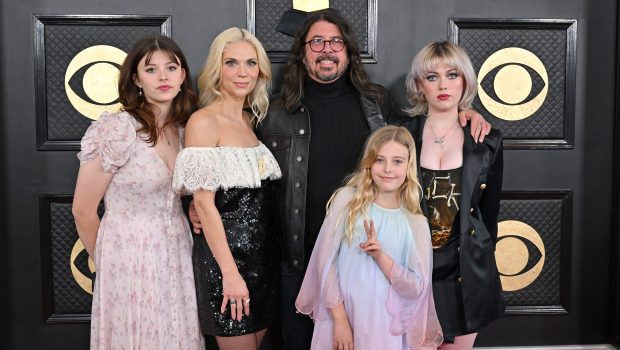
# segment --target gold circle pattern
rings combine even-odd
[[[533,53],[527,50],[516,47],[509,47],[497,51],[488,57],[482,65],[478,73],[478,93],[480,100],[486,109],[498,118],[510,121],[515,121],[525,119],[535,113],[542,105],[546,98],[548,91],[548,77],[546,69],[542,61]],[[544,85],[539,93],[531,100],[525,103],[517,105],[509,105],[498,102],[491,98],[482,88],[481,82],[488,73],[497,67],[512,63],[516,63],[526,65],[538,73],[544,82]],[[495,82],[495,86],[499,84],[510,86],[510,81],[508,82]],[[512,79],[509,75],[505,75],[499,79]],[[507,95],[506,86],[501,93]],[[521,95],[526,92],[519,92],[516,94]],[[516,85],[511,85],[516,89]],[[525,96],[529,95],[529,90]],[[514,80],[518,81],[519,77]]]
[[[119,71],[117,67],[111,64],[101,62],[103,63],[97,63],[88,68],[84,75],[82,83],[84,91],[93,101],[103,104],[109,104],[119,98],[116,86],[118,82]]]
[[[83,290],[92,295],[93,293],[93,282],[90,278],[85,275],[76,267],[75,262],[80,252],[84,250],[84,246],[79,238],[74,245],[71,252],[70,259],[70,266],[71,272],[74,278],[77,283]],[[94,263],[90,257],[88,259],[88,267],[91,272],[95,272],[95,267]]]
[[[120,66],[126,56],[125,52],[115,47],[107,45],[96,45],[87,48],[78,53],[71,61],[68,66],[65,75],[65,91],[70,102],[77,111],[88,118],[93,120],[97,120],[103,111],[117,111],[122,107],[120,103],[102,106],[91,103],[78,96],[69,85],[70,79],[79,69],[88,64],[95,62],[104,61],[116,63]],[[111,87],[109,84],[110,79],[95,79],[88,75],[86,84],[91,85],[85,93],[94,89],[105,91],[104,96],[115,94],[115,98],[111,99],[113,102],[118,96],[116,81]],[[96,96],[94,97],[88,96],[96,102],[100,97]]]
[[[496,247],[495,255],[503,291],[515,291],[525,288],[534,282],[538,277],[543,269],[546,256],[544,243],[541,237],[536,230],[527,224],[519,221],[511,220],[498,222],[498,243]],[[503,236],[513,236],[520,237],[529,241],[541,252],[541,259],[530,269],[520,274],[515,275],[515,271],[520,272],[530,259],[528,251],[518,247],[516,241],[523,244],[520,240],[510,237],[500,240]],[[499,244],[506,239],[508,239],[507,243]]]
[[[494,80],[494,89],[497,96],[504,101],[511,104],[516,104],[526,99],[530,92],[532,87],[532,80],[530,75],[524,67],[517,65],[507,65],[500,69],[497,73]]]
[[[501,274],[510,276],[515,275],[523,270],[527,265],[529,255],[527,247],[522,241],[514,237],[505,237],[497,242],[496,251],[505,252],[509,252],[508,254],[504,253],[502,260],[496,261],[498,270]]]

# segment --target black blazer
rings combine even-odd
[[[455,218],[452,227],[452,235],[459,233],[459,250],[460,279],[456,282],[461,284],[462,296],[468,333],[475,332],[504,313],[505,305],[494,254],[497,237],[497,222],[503,175],[503,140],[500,130],[492,129],[482,143],[475,143],[470,134],[470,127],[468,123],[463,129],[464,134],[463,157],[461,185],[460,211]],[[410,119],[404,126],[412,133],[415,142],[418,162],[418,179],[422,182],[419,162],[422,145],[422,137],[426,116],[417,116]],[[428,206],[423,197],[420,203],[425,214],[428,218]]]

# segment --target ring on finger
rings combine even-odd
[[[246,304],[249,304],[250,302],[250,298],[248,298],[242,301]]]
[[[230,299],[230,304],[232,305],[236,304],[236,299]]]

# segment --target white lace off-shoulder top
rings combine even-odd
[[[220,189],[226,190],[230,188],[259,188],[263,179],[275,180],[281,178],[281,171],[275,158],[264,144],[260,142],[258,146],[246,148],[225,146],[211,147],[188,147],[180,151],[176,160],[172,186],[177,193],[190,194],[200,190],[216,191]]]

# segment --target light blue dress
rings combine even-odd
[[[440,325],[436,315],[431,286],[432,260],[432,250],[428,222],[422,215],[409,213],[404,209],[385,209],[375,204],[371,205],[366,216],[374,221],[378,239],[381,243],[383,251],[393,259],[394,263],[387,278],[373,258],[361,250],[359,244],[367,240],[362,217],[357,221],[354,240],[350,244],[345,237],[345,224],[348,211],[347,205],[352,199],[356,190],[352,187],[343,187],[335,194],[320,231],[312,253],[300,291],[295,304],[298,312],[311,316],[315,322],[311,349],[333,349],[333,324],[330,309],[343,304],[353,332],[355,350],[374,349],[386,350],[435,348],[442,343],[443,339]]]
[[[405,334],[397,336],[390,334],[390,326],[393,318],[386,310],[386,302],[388,298],[390,283],[372,256],[361,250],[359,244],[365,242],[367,238],[363,225],[363,218],[359,218],[356,225],[356,236],[350,245],[345,239],[340,245],[337,261],[339,282],[345,307],[351,327],[354,331],[354,339],[355,349],[408,349],[407,342]],[[407,266],[410,254],[413,246],[411,229],[404,213],[399,209],[389,209],[383,208],[373,203],[369,211],[369,218],[374,220],[375,228],[383,251],[393,259],[395,264]],[[333,324],[331,319],[327,322],[316,322],[312,341],[320,341],[312,348],[323,349],[329,349],[332,343]]]

